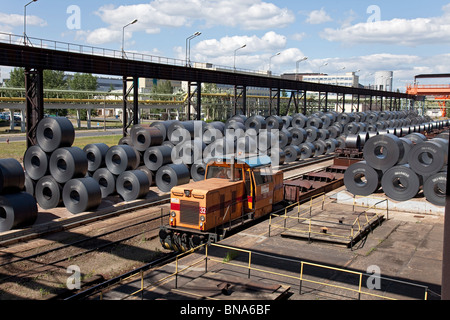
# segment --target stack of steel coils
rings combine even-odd
[[[448,135],[439,136],[428,140],[425,135],[418,132],[414,132],[401,137],[391,134],[381,134],[371,138],[366,142],[363,150],[364,154],[364,161],[351,165],[347,170],[344,177],[344,182],[349,192],[355,195],[367,196],[374,193],[381,188],[390,199],[398,201],[407,201],[417,196],[421,190],[428,201],[439,206],[445,206],[446,179],[447,173]],[[439,124],[431,123],[432,127]]]
[[[75,136],[75,132],[72,123],[66,117],[49,117],[41,120],[38,124],[36,131],[37,145],[28,148],[25,153],[23,162],[27,180],[26,187],[27,192],[34,195],[40,207],[44,209],[49,209],[57,207],[63,204],[73,214],[96,209],[101,202],[101,194],[99,185],[93,178],[86,176],[88,171],[88,160],[85,153],[82,149],[72,146]]]
[[[25,186],[25,173],[20,163],[14,159],[0,159],[0,232],[8,231],[14,228],[27,227],[33,224],[36,220],[38,211],[36,201],[34,197],[24,190]]]

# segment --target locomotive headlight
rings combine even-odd
[[[171,214],[172,217],[175,217],[176,216],[176,212],[174,211],[172,211]]]
[[[200,221],[204,222],[206,219],[207,218],[203,215],[200,215]]]

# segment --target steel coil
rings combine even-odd
[[[134,132],[131,136],[133,145],[136,150],[140,151],[144,151],[150,147],[153,146],[161,145],[164,140],[164,136],[158,128],[154,127],[141,127],[134,131]]]
[[[25,172],[25,180],[24,191],[28,193],[33,196],[34,196],[35,192],[35,189],[36,181],[34,180]]]
[[[327,129],[319,129],[318,132],[317,140],[326,140],[330,138],[330,131]]]
[[[90,144],[86,145],[83,149],[86,155],[88,163],[88,171],[93,172],[100,168],[105,166],[105,158],[106,154],[109,149],[109,146],[104,143],[93,143],[95,144]]]
[[[50,209],[58,207],[62,204],[62,192],[63,188],[62,184],[58,183],[52,176],[48,175],[43,177],[36,182],[35,193],[35,197],[37,202],[41,208],[46,209]]]
[[[212,158],[216,158],[216,157],[220,158],[227,154],[235,153],[235,148],[236,142],[232,139],[234,138],[223,138],[218,140],[217,140],[211,144],[206,147],[203,152],[203,158],[205,162]]]
[[[215,140],[223,138],[225,130],[225,125],[224,123],[219,121],[214,121],[216,122],[212,122],[205,125],[202,138],[206,145],[207,143],[207,145],[215,141]]]
[[[428,140],[426,136],[420,133],[410,133],[403,137],[410,140],[415,144],[419,144]]]
[[[234,121],[229,121],[231,122],[227,122],[225,126],[225,131],[230,130],[238,130],[243,132],[244,134],[246,129],[244,122]]]
[[[114,174],[118,175],[125,171],[130,170],[135,170],[139,165],[137,155],[134,148],[128,145],[116,145],[118,146],[113,146],[109,148],[106,154],[105,158],[105,162],[107,169]]]
[[[308,118],[304,115],[300,113],[299,114],[295,114],[294,113],[293,118],[291,123],[292,127],[297,128],[305,128],[308,120]]]
[[[112,173],[106,168],[99,168],[93,173],[92,178],[94,179],[98,182],[101,192],[101,194],[102,198],[106,198],[108,196],[116,193],[116,182],[117,176]]]
[[[433,175],[437,173],[443,169],[447,164],[448,152],[442,146],[439,142],[433,141],[435,139],[417,144],[412,148],[408,156],[408,162],[412,169],[418,174],[424,176],[428,176]]]
[[[341,132],[339,127],[334,125],[332,125],[327,128],[329,132],[329,138],[335,139],[340,136]]]
[[[307,127],[306,130],[307,135],[306,140],[306,142],[313,142],[317,140],[319,133],[318,129],[315,127]]]
[[[52,152],[59,148],[66,147],[71,147],[74,141],[75,137],[75,131],[73,126],[70,120],[65,117],[48,117],[39,121],[36,130],[36,139],[39,146],[46,152]]]
[[[418,193],[422,184],[421,178],[411,169],[409,165],[403,165],[397,166],[391,168],[384,173],[381,182],[384,193],[390,198],[396,201],[406,201],[411,199],[415,197]]]
[[[191,141],[193,136],[193,130],[192,133],[184,127],[183,127],[179,125],[174,125],[173,131],[172,128],[169,133],[169,141],[175,145],[188,141]]]
[[[361,161],[353,164],[349,166],[345,172],[344,177],[344,183],[347,189],[347,191],[354,195],[364,196],[368,196],[376,192],[381,186],[382,172],[373,168],[365,161]]]
[[[429,202],[435,205],[440,206],[446,206],[446,195],[447,175],[447,171],[443,171],[438,173],[437,173],[428,177],[424,183],[423,187],[423,191],[424,195]]]
[[[185,164],[168,164],[157,170],[156,176],[156,184],[159,189],[163,192],[169,192],[175,186],[189,183],[190,179],[190,172],[188,168]]]
[[[118,145],[124,145],[133,146],[133,142],[131,136],[125,136],[127,137],[123,137],[119,140]]]
[[[206,145],[203,141],[199,140],[193,140],[191,141],[186,141],[176,145],[171,151],[171,155],[172,163],[177,164],[183,163],[187,165],[191,165],[197,161],[202,159],[203,153],[206,147]]]
[[[268,116],[265,120],[266,122],[266,126],[267,130],[281,130],[283,129],[284,123],[282,117],[275,115],[270,115],[272,116]]]
[[[292,139],[291,144],[296,145],[298,146],[306,141],[307,133],[305,129],[301,128],[296,128],[292,127],[287,130],[291,133],[292,137]]]
[[[278,130],[279,144],[279,148],[283,149],[284,148],[292,143],[292,138],[293,140],[292,134],[287,130],[280,130],[279,132]]]
[[[330,154],[335,152],[335,151],[338,146],[338,141],[335,139],[332,138],[325,140],[326,148],[326,154]]]
[[[333,124],[334,120],[334,118],[332,114],[328,113],[325,114],[320,117],[320,118],[322,122],[322,128],[327,129]]]
[[[262,130],[258,133],[257,142],[257,146],[258,150],[264,152],[269,150],[273,147],[276,147],[277,141],[278,143],[276,134],[275,134],[270,131],[266,130]]]
[[[359,149],[361,148],[361,138],[359,134],[349,134],[349,135],[345,137],[345,144],[346,148],[350,148]]]
[[[337,120],[340,123],[345,126],[346,125],[349,123],[353,122],[354,120],[353,114],[349,113],[342,113],[338,115]]]
[[[324,140],[318,140],[314,142],[313,143],[315,148],[314,157],[317,157],[322,155],[326,153],[327,147],[327,146]]]
[[[357,134],[360,130],[360,126],[355,122],[353,122],[346,124],[344,127],[344,134],[348,135],[352,134],[353,135]]]
[[[16,228],[28,227],[34,224],[37,218],[38,212],[37,204],[35,198],[26,192],[21,192],[17,193],[0,195],[0,232],[9,231]]]
[[[237,154],[241,154],[248,153],[257,154],[258,150],[258,142],[256,137],[247,135],[238,139],[236,142],[236,152]]]
[[[361,149],[362,148],[363,148],[367,140],[368,141],[370,137],[370,136],[369,132],[363,131],[364,132],[359,132],[358,134],[360,138]]]
[[[121,196],[124,201],[130,201],[142,198],[146,196],[149,191],[150,187],[149,180],[147,174],[140,170],[131,170],[121,173],[117,178],[116,183],[116,187],[117,193]]]
[[[272,166],[278,166],[284,164],[286,161],[286,156],[285,152],[281,149],[275,148],[271,148],[273,149],[268,150],[268,154],[271,159],[271,162]]]
[[[100,187],[98,183],[94,178],[90,177],[82,178],[74,179],[70,180],[64,185],[62,193],[63,201],[64,205],[69,212],[75,214],[88,211],[92,211],[96,209],[100,204],[102,200],[102,195]]]
[[[155,185],[155,181],[154,176],[155,175],[154,171],[153,171],[149,169],[144,165],[143,166],[139,166],[136,170],[140,170],[144,172],[145,173],[147,177],[149,182],[149,186],[151,186]]]
[[[207,167],[206,163],[202,162],[198,163],[193,163],[190,169],[191,178],[195,181],[200,181],[205,179],[206,167]]]
[[[229,124],[227,123],[238,122],[244,124],[245,124],[245,122],[248,118],[246,116],[242,115],[234,115],[234,116],[230,118],[227,120],[225,125]]]
[[[384,171],[389,169],[397,164],[404,154],[404,148],[402,143],[400,139],[394,135],[388,134],[383,135],[378,135],[369,139],[365,144],[363,149],[364,159],[368,162],[366,163],[375,169]]]
[[[13,193],[19,192],[23,190],[25,185],[25,174],[21,164],[15,159],[11,158],[5,159],[0,159],[0,194]]]
[[[259,130],[266,129],[267,125],[265,118],[262,116],[256,115],[249,118],[245,121],[245,126],[246,130],[250,129],[254,129],[258,132]]]
[[[177,120],[167,120],[165,121],[156,121],[151,123],[150,126],[150,127],[154,127],[160,130],[161,135],[162,133],[163,139],[163,140],[167,140],[168,136],[168,130],[171,124],[175,122]]]
[[[300,153],[299,155],[301,160],[307,159],[313,157],[313,156],[315,152],[315,147],[313,143],[309,142],[305,142],[299,146],[300,148]]]
[[[145,152],[143,156],[144,163],[146,167],[153,171],[157,171],[160,167],[164,165],[172,162],[172,158],[171,153],[174,148],[167,146],[157,146],[148,148]]]
[[[49,165],[50,174],[54,177],[57,182],[61,183],[65,183],[71,179],[85,177],[88,170],[88,161],[85,152],[81,149],[77,147],[66,147],[57,149],[53,152],[50,158]]]
[[[28,148],[24,154],[23,165],[29,176],[34,180],[38,180],[49,173],[49,154],[42,150],[42,148],[37,145],[35,145]]]
[[[300,157],[301,153],[301,149],[299,146],[291,145],[283,149],[283,151],[285,155],[285,162],[287,163],[291,163],[297,161]]]
[[[306,125],[308,127],[314,127],[318,129],[321,129],[323,127],[323,123],[321,119],[319,117],[313,116],[309,118],[308,119]]]
[[[400,140],[402,143],[404,147],[404,153],[403,157],[400,158],[398,163],[399,165],[403,165],[408,163],[408,157],[410,152],[414,145],[412,141],[408,139],[403,137],[404,138],[400,138]]]
[[[283,129],[287,129],[291,127],[292,120],[293,118],[292,116],[286,115],[287,116],[282,116],[283,125]]]

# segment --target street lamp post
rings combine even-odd
[[[234,50],[234,71],[236,71],[236,53],[237,51],[246,47],[246,44],[245,44],[240,47]]]
[[[281,54],[281,52],[279,52],[274,55],[270,57],[269,62],[269,73],[271,73],[271,62],[272,58],[277,56]]]
[[[31,1],[24,6],[24,33],[23,31],[24,39],[24,44],[26,47],[27,43],[26,26],[26,19],[27,15],[26,10],[27,6],[34,2],[39,1],[37,0],[33,0]]]
[[[296,75],[295,79],[298,80],[299,67],[299,63],[308,59],[308,57],[303,57],[303,58],[297,61],[296,62]]]
[[[319,72],[318,79],[319,79],[318,83],[321,83],[321,77],[320,79],[321,75],[321,68],[328,65],[328,62],[326,62],[320,66],[319,67]]]
[[[190,66],[190,41],[196,37],[200,36],[201,34],[201,32],[195,32],[193,35],[189,36],[186,40],[186,66]]]
[[[125,58],[124,43],[124,32],[126,27],[130,25],[134,24],[139,21],[136,19],[131,22],[124,26],[123,25],[122,40],[122,58]]]

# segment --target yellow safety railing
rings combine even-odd
[[[368,275],[362,272],[355,271],[314,263],[299,260],[295,261],[291,259],[284,259],[299,264],[299,274],[292,273],[290,274],[263,269],[259,267],[254,267],[252,260],[253,255],[261,255],[268,256],[275,259],[283,259],[282,258],[260,253],[256,253],[249,250],[225,245],[217,243],[213,243],[208,246],[205,244],[178,255],[175,260],[175,271],[164,277],[147,285],[144,284],[144,272],[141,271],[123,280],[129,279],[140,276],[140,288],[122,298],[122,300],[141,293],[141,299],[143,298],[143,294],[146,290],[150,290],[165,283],[174,278],[174,287],[171,291],[203,299],[218,300],[214,298],[178,289],[178,275],[201,263],[205,264],[205,275],[208,271],[208,261],[215,262],[235,267],[248,269],[248,278],[251,278],[251,271],[297,280],[299,285],[299,294],[302,294],[302,287],[304,282],[336,289],[341,289],[350,292],[357,293],[359,299],[364,295],[376,298],[390,300],[396,300],[395,298],[364,290],[363,277]],[[322,281],[310,279],[305,275],[305,266],[317,268],[324,270],[329,270],[355,276],[357,280],[357,285],[350,287],[330,283],[328,278]],[[209,246],[215,247],[248,254],[248,262],[241,264],[214,257],[209,252]],[[185,256],[197,251],[204,246],[205,249],[205,255],[199,259],[180,269],[179,266],[179,260]],[[399,282],[406,285],[422,288],[425,291],[424,296],[425,301],[428,297],[428,287],[421,285],[386,278],[379,276],[380,280],[395,282]],[[152,272],[161,268],[151,269]],[[100,299],[103,299],[101,294]]]
[[[297,232],[307,234],[310,241],[312,235],[318,235],[331,238],[349,240],[352,248],[354,239],[366,228],[371,226],[374,221],[381,221],[382,215],[376,210],[383,210],[376,207],[382,202],[387,201],[387,199],[380,198],[380,201],[370,206],[366,206],[358,204],[354,201],[353,206],[353,211],[355,211],[355,207],[358,206],[367,208],[356,217],[352,223],[346,224],[342,222],[323,221],[316,218],[311,214],[314,210],[319,208],[323,211],[326,201],[325,194],[320,194],[311,197],[309,201],[302,203],[298,202],[286,207],[283,214],[272,213],[269,217],[269,236],[270,238],[272,228],[278,228],[287,231]],[[332,225],[334,229],[348,230],[348,233],[344,234],[327,233],[322,230],[317,232],[313,228],[321,223],[328,226]],[[286,226],[288,219],[295,220],[300,224],[305,228],[291,227]],[[297,206],[297,212],[294,211],[290,216],[287,212]],[[386,205],[386,214],[388,218],[388,205]],[[276,223],[274,218],[280,218]]]
[[[229,265],[248,269],[248,277],[250,279],[251,271],[255,271],[297,280],[299,281],[299,294],[302,294],[302,288],[303,282],[308,282],[314,284],[322,285],[328,287],[350,291],[358,294],[358,300],[363,295],[389,300],[397,300],[397,299],[383,295],[378,294],[371,292],[363,291],[363,277],[365,273],[356,271],[348,270],[341,268],[334,267],[303,261],[297,261],[300,265],[300,271],[298,275],[287,274],[258,268],[252,266],[252,252],[251,250],[243,249],[224,245],[215,243],[212,243],[211,246],[224,248],[230,250],[247,253],[248,255],[248,261],[245,265],[229,262],[222,260],[211,258],[209,260]],[[358,280],[357,289],[329,283],[327,282],[308,279],[305,276],[305,266],[310,266],[344,273],[357,276]],[[405,284],[423,288],[425,292],[424,295],[424,300],[427,300],[428,296],[428,287],[402,281],[397,281]],[[392,281],[396,282],[396,280],[379,277],[381,279]],[[206,259],[208,259],[208,253],[206,250]],[[260,254],[258,253],[253,253],[254,254]]]

